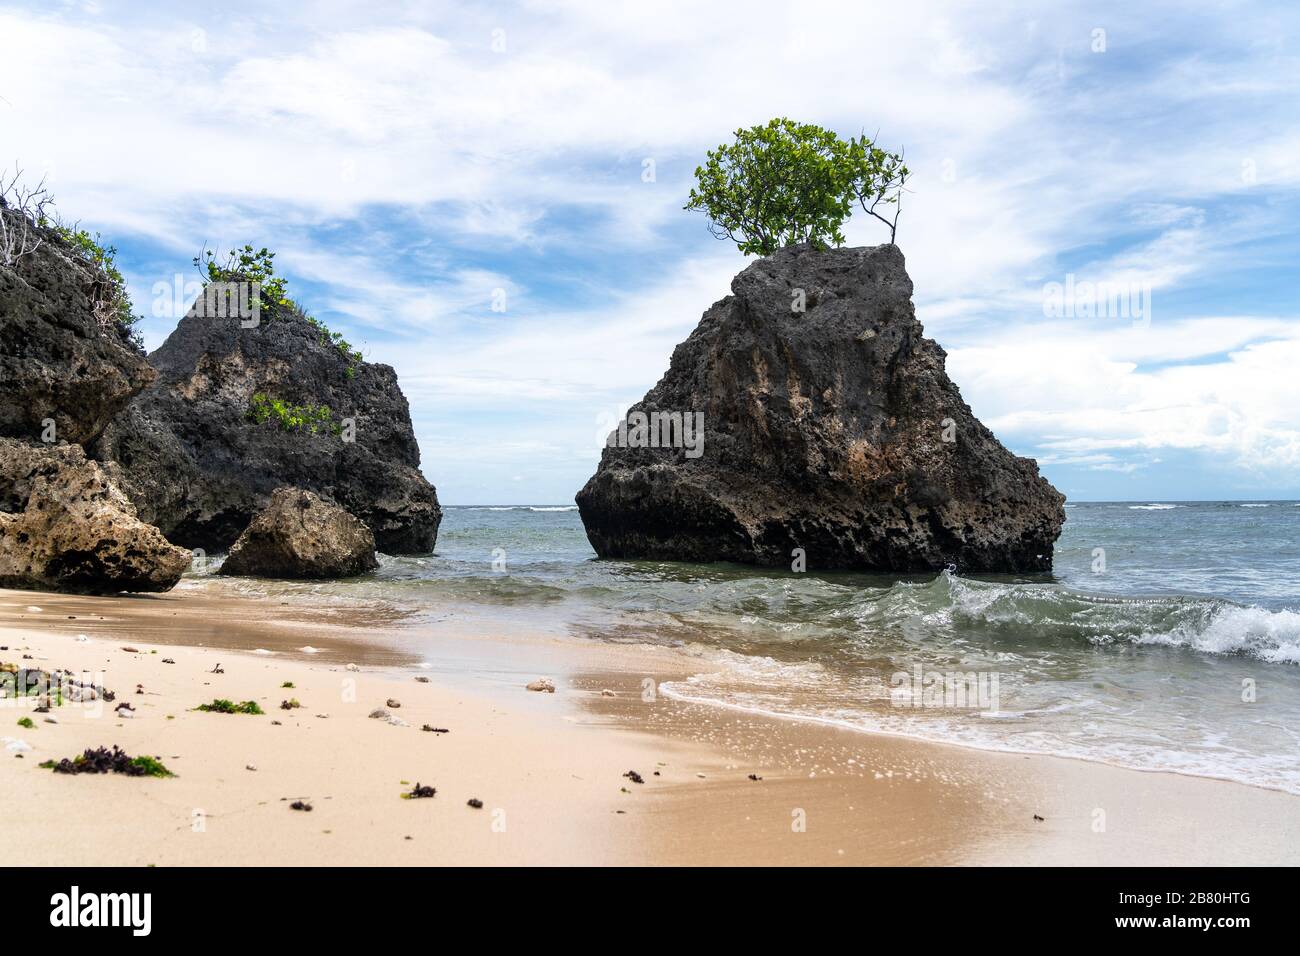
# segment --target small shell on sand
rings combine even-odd
[[[348,671],[353,672],[357,672],[361,669],[354,663],[348,663],[345,668]]]
[[[300,652],[308,654],[313,654],[320,653],[320,650],[309,645],[299,648]]]
[[[556,688],[554,682],[549,678],[542,677],[526,685],[526,689],[537,692],[555,693]]]

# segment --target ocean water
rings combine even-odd
[[[423,619],[487,634],[516,627],[586,640],[669,644],[685,648],[698,659],[698,675],[660,687],[665,695],[713,705],[996,750],[1069,756],[1143,769],[1211,776],[1300,793],[1300,504],[1292,502],[1069,503],[1052,576],[884,575],[767,571],[738,566],[597,560],[590,549],[574,506],[448,507],[433,557],[381,557],[381,571],[364,579],[327,585],[342,598],[385,601]],[[286,595],[305,586],[278,585]]]

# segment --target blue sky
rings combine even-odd
[[[661,376],[671,352],[746,259],[710,237],[701,214],[681,211],[695,164],[734,129],[783,114],[905,148],[914,176],[898,231],[926,331],[949,351],[949,372],[977,414],[1016,452],[1037,458],[1048,477],[1072,499],[1300,498],[1300,8],[1228,3],[1197,12],[1175,4],[859,4],[552,3],[215,5],[105,2],[0,4],[0,160],[48,177],[62,212],[116,243],[151,349],[176,325],[175,305],[153,290],[194,276],[189,262],[202,246],[269,245],[296,295],[375,360],[395,365],[411,406],[425,471],[446,504],[567,502],[593,471],[609,423]],[[1149,319],[1045,313],[1045,286],[1107,282],[1134,303],[1149,301]],[[846,229],[852,245],[884,241],[880,225],[860,215]]]

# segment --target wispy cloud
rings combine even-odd
[[[904,146],[915,174],[900,230],[922,321],[950,352],[950,371],[975,409],[1017,450],[1035,454],[1066,492],[1105,496],[1261,487],[1299,493],[1300,412],[1289,384],[1300,349],[1300,302],[1295,293],[1300,146],[1294,111],[1300,87],[1299,12],[1286,5],[1194,9],[1164,4],[973,5],[930,1],[890,7],[851,4],[525,3],[446,8],[376,0],[361,8],[329,1],[270,11],[253,4],[10,5],[0,16],[0,158],[50,175],[64,211],[116,240],[137,300],[188,266],[200,246],[252,242],[279,250],[278,264],[313,310],[398,371],[415,417],[426,469],[448,501],[567,500],[594,467],[599,416],[638,397],[662,375],[670,353],[745,261],[681,208],[695,164],[733,129],[783,113]],[[1043,286],[1066,277],[1151,288],[1151,326],[1043,316]],[[879,225],[860,216],[847,230],[851,243],[881,242]],[[172,323],[160,316],[145,325],[155,346]]]

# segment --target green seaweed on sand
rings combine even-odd
[[[57,773],[73,774],[92,773],[116,773],[130,776],[171,777],[176,776],[158,760],[151,756],[131,757],[115,745],[111,750],[105,747],[89,748],[75,758],[65,758],[59,761],[48,760],[38,765],[43,768],[50,769]]]
[[[22,717],[17,721],[17,725],[26,729],[35,729],[35,723],[28,717]]]
[[[237,704],[227,699],[215,699],[209,704],[201,704],[196,709],[203,712],[213,712],[227,714],[240,714],[261,715],[265,713],[255,701],[244,701]]]

